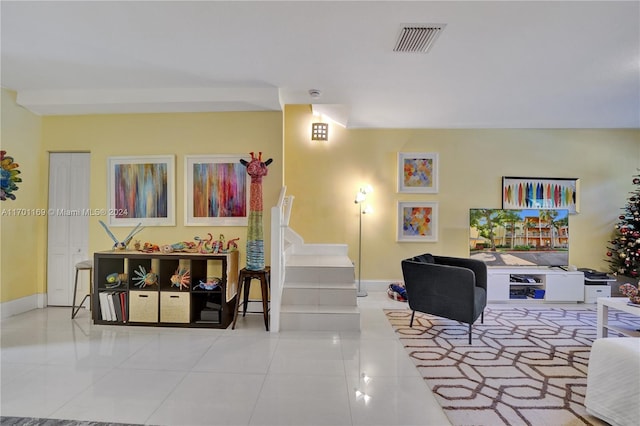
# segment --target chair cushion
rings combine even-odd
[[[91,260],[83,260],[83,261],[76,263],[75,267],[78,269],[92,269],[93,265],[93,261]]]
[[[432,254],[428,253],[426,253],[414,257],[409,260],[412,260],[417,262],[428,263],[435,263],[435,260]]]

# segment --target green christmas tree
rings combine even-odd
[[[614,227],[613,238],[610,242],[607,253],[607,260],[610,264],[610,271],[615,275],[622,275],[637,278],[640,274],[640,175],[636,175],[633,179],[635,190],[631,192],[627,204]]]

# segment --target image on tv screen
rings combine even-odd
[[[569,254],[569,233],[568,210],[524,209],[519,210],[495,209],[475,209],[470,209],[470,257],[484,262],[489,266],[503,266],[507,267],[518,266],[528,267],[541,266],[568,266]]]

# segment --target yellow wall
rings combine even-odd
[[[47,204],[47,152],[91,151],[91,209],[106,208],[107,158],[111,156],[175,154],[176,158],[176,227],[148,227],[138,235],[141,240],[161,244],[193,239],[196,235],[223,233],[227,239],[241,237],[241,265],[245,262],[246,227],[184,227],[184,156],[200,154],[241,154],[260,150],[274,160],[264,181],[265,245],[267,260],[270,255],[270,207],[275,203],[283,180],[289,194],[295,196],[291,225],[308,243],[348,243],[351,258],[357,260],[358,234],[358,210],[353,201],[358,188],[367,182],[375,187],[370,200],[375,212],[363,220],[363,280],[393,280],[401,278],[400,259],[422,252],[459,256],[468,255],[468,210],[472,207],[501,207],[501,176],[578,177],[581,181],[581,213],[571,217],[571,263],[605,270],[604,254],[613,225],[633,186],[630,180],[640,166],[640,130],[378,130],[345,129],[332,124],[329,143],[312,143],[309,138],[311,113],[309,105],[288,105],[283,112],[103,115],[38,117],[15,105],[15,93],[2,90],[2,147],[18,160],[23,180],[15,202],[2,202],[1,207],[45,208]],[[1,217],[1,302],[46,292],[46,219],[37,217]],[[440,189],[438,194],[400,194],[396,192],[397,152],[439,152]],[[399,243],[395,241],[397,205],[398,200],[439,202],[438,243]],[[94,217],[90,219],[90,252],[110,249],[112,242]],[[131,228],[113,228],[117,236],[125,236]]]
[[[15,192],[16,200],[0,201],[0,302],[9,301],[44,292],[45,265],[41,259],[46,258],[46,221],[46,217],[36,215],[31,209],[43,206],[42,201],[47,191],[42,187],[43,177],[47,173],[43,166],[43,152],[41,144],[41,118],[18,106],[15,101],[16,92],[1,89],[1,132],[0,147],[19,164],[20,176],[23,181],[17,185],[19,189]]]
[[[358,260],[358,206],[353,202],[357,191],[363,184],[370,183],[375,191],[368,200],[375,211],[363,217],[362,256],[362,280],[391,280],[401,278],[400,259],[424,252],[456,256],[468,256],[468,216],[470,207],[501,208],[501,176],[567,177],[580,179],[580,214],[570,216],[570,263],[580,266],[607,270],[608,264],[604,262],[607,243],[621,209],[626,205],[629,191],[633,190],[632,177],[640,166],[640,130],[457,130],[447,129],[357,130],[331,125],[329,143],[310,142],[311,109],[308,105],[290,105],[285,108],[285,182],[288,194],[295,196],[290,224],[307,242],[348,243],[351,259]],[[397,152],[439,152],[439,194],[397,194]],[[436,201],[439,207],[438,241],[434,243],[396,243],[397,201]]]
[[[184,226],[185,174],[184,155],[242,154],[263,151],[263,159],[273,158],[268,175],[263,181],[263,197],[265,206],[271,206],[275,204],[282,184],[282,114],[278,112],[245,112],[237,113],[149,114],[67,116],[51,116],[43,118],[43,149],[49,151],[91,151],[90,209],[107,208],[107,160],[109,156],[175,155],[176,185],[175,197],[176,205],[176,226],[147,227],[135,237],[142,242],[149,242],[160,245],[193,240],[195,236],[205,237],[209,231],[216,238],[223,233],[227,241],[240,236],[241,266],[245,264],[246,227],[218,227]],[[109,250],[113,243],[99,223],[99,218],[108,223],[107,217],[91,217],[90,221],[89,252]],[[264,213],[265,237],[265,257],[269,258],[270,224],[270,210],[266,207]],[[111,227],[118,238],[124,238],[132,228],[128,227]]]

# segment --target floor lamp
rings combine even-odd
[[[366,199],[367,195],[373,191],[372,186],[368,185],[359,190],[356,195],[355,202],[359,207],[359,231],[358,254],[358,280],[357,297],[364,297],[368,295],[367,291],[362,289],[361,285],[362,245],[362,218],[364,214],[370,214],[372,210],[369,205],[362,206]]]

